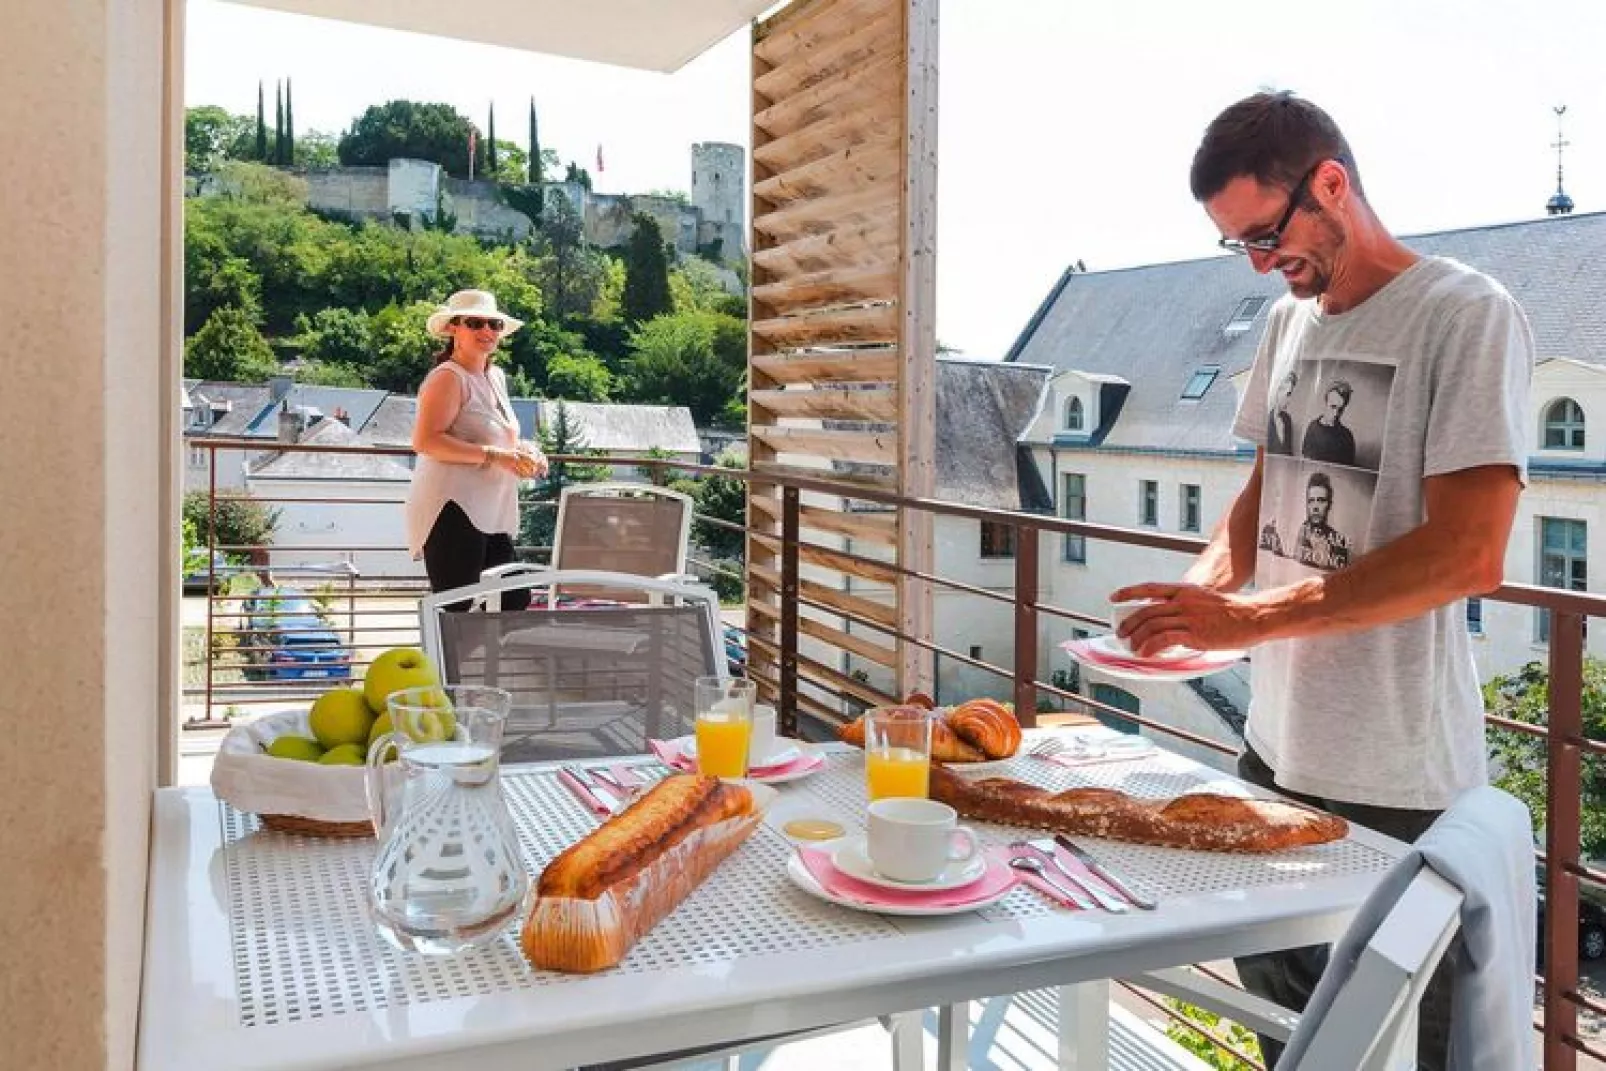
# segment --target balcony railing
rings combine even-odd
[[[780,490],[779,570],[748,569],[748,579],[783,593],[779,622],[746,635],[749,674],[774,696],[789,728],[796,732],[800,715],[824,728],[865,706],[897,700],[842,665],[834,668],[799,650],[805,608],[995,676],[1008,688],[1023,722],[1033,723],[1042,697],[1229,756],[1236,750],[1213,739],[1125,710],[1043,679],[1038,662],[1040,623],[1045,617],[1103,629],[1103,618],[1041,601],[1042,536],[1123,544],[1193,556],[1206,544],[1193,538],[903,496],[831,479],[761,474],[647,458],[563,457],[560,461],[729,478]],[[1523,585],[1506,585],[1484,598],[1546,610],[1550,614],[1548,723],[1536,726],[1490,715],[1488,725],[1545,740],[1548,793],[1543,817],[1544,847],[1535,854],[1548,873],[1541,970],[1542,1016],[1538,1022],[1545,1071],[1574,1071],[1579,1053],[1606,1061],[1606,1051],[1580,1036],[1579,1013],[1606,1018],[1606,1004],[1580,992],[1578,933],[1580,879],[1606,884],[1606,872],[1585,865],[1581,853],[1583,755],[1606,756],[1606,744],[1583,734],[1584,620],[1606,615],[1606,597]],[[847,500],[880,510],[914,511],[1009,526],[1015,529],[1013,583],[1008,593],[897,565],[800,538],[803,496]],[[798,577],[808,561],[843,566],[858,564],[888,578],[895,574],[1010,608],[1013,619],[1012,665],[1002,665],[944,647],[931,636],[915,636],[802,592]],[[322,682],[238,679],[264,643],[226,643],[247,616],[241,608],[249,594],[208,586],[203,642],[186,663],[187,728],[225,725],[229,709],[299,701],[322,691]],[[271,507],[310,504],[372,507],[401,513],[403,498],[271,497],[217,487],[218,453],[312,452],[411,457],[403,448],[307,446],[243,440],[191,440],[209,453],[207,549],[252,559],[253,565],[226,569],[213,580],[248,571],[276,581],[331,574],[269,564],[274,552],[352,558],[359,554],[402,553],[404,547],[333,540],[293,546],[229,545],[218,541],[215,522],[220,504],[242,498]],[[318,592],[327,629],[342,635],[352,676],[378,650],[418,643],[417,600],[427,586],[421,573],[345,570]],[[705,525],[776,539],[775,532],[699,515]],[[693,552],[692,567],[706,577],[730,567]],[[520,555],[539,562],[550,547],[520,546]],[[1251,1068],[1259,1064],[1219,1042],[1221,1050]],[[833,640],[851,639],[844,630],[830,629]],[[1175,1011],[1138,994],[1175,1019]],[[297,616],[270,608],[263,616]]]

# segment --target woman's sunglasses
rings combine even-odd
[[[455,322],[464,326],[473,331],[477,331],[487,327],[500,333],[504,326],[504,321],[500,319],[475,317],[459,317]]]

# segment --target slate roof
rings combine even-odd
[[[1043,402],[1052,369],[1040,365],[948,358],[936,362],[935,407],[937,426],[935,497],[987,508],[1041,512],[1053,509],[1052,495],[1017,441],[1030,425]]]
[[[303,408],[316,410],[325,417],[334,417],[337,410],[344,410],[348,415],[348,422],[351,427],[362,428],[370,419],[386,397],[387,391],[372,389],[316,386],[293,384],[285,397],[290,409]],[[272,403],[263,407],[242,433],[248,437],[276,438],[278,433],[277,412],[280,403]]]
[[[1230,431],[1237,399],[1228,379],[1251,364],[1271,304],[1287,292],[1281,277],[1257,275],[1241,257],[1221,257],[1062,276],[1004,359],[1121,376],[1133,384],[1113,425],[1094,445],[1196,452],[1240,450]],[[1404,237],[1401,241],[1422,254],[1450,257],[1492,275],[1513,294],[1531,319],[1538,357],[1567,357],[1606,366],[1606,213],[1590,213]],[[1268,298],[1251,329],[1231,336],[1223,330],[1244,298]],[[1195,370],[1217,364],[1222,372],[1200,401],[1183,401],[1180,395]]]
[[[232,408],[208,428],[192,430],[186,427],[187,433],[219,437],[237,437],[243,435],[246,427],[268,403],[271,393],[267,385],[246,384],[217,381],[185,381],[189,384],[188,391],[192,404],[200,404],[204,401],[214,403],[232,403]]]
[[[417,410],[417,398],[390,393],[377,407],[366,424],[357,426],[360,441],[383,446],[409,447]]]
[[[701,455],[701,446],[690,411],[687,407],[565,402],[570,418],[580,423],[587,448],[611,453],[642,454],[655,447],[673,454]],[[556,418],[557,401],[541,400],[537,403],[541,427],[549,427]]]
[[[412,473],[400,459],[388,456],[332,454],[277,451],[267,455],[249,468],[248,479],[409,482]],[[359,435],[338,420],[326,417],[314,425],[300,437],[299,443],[329,446],[360,445]]]

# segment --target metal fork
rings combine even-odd
[[[595,775],[595,772],[575,764],[563,766],[565,771],[606,805],[612,813],[618,813],[625,805],[627,800],[614,785]]]
[[[1028,755],[1035,757],[1044,758],[1050,757],[1064,750],[1065,744],[1056,737],[1045,737],[1028,750]]]

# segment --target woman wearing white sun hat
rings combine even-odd
[[[481,290],[462,290],[451,295],[426,321],[426,330],[447,343],[420,388],[412,444],[418,458],[407,503],[408,543],[414,559],[423,558],[433,592],[477,582],[483,570],[512,561],[518,524],[517,481],[546,474],[547,460],[536,445],[518,440],[519,426],[508,395],[504,373],[490,362],[500,340],[523,323],[498,310],[494,295]],[[511,597],[504,599],[504,608],[519,608]]]

